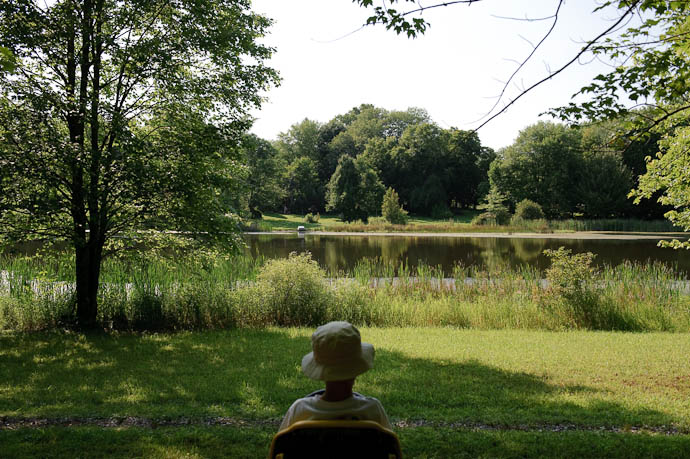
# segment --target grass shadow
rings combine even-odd
[[[304,378],[299,367],[301,357],[311,348],[307,331],[274,330],[239,330],[169,335],[90,335],[68,334],[0,335],[0,416],[19,417],[103,417],[200,418],[221,416],[278,421],[294,399],[321,387],[321,383]],[[358,378],[355,390],[380,399],[392,420],[481,423],[491,426],[524,426],[537,430],[540,425],[559,423],[586,426],[615,426],[636,425],[663,426],[682,424],[683,420],[648,407],[633,407],[598,398],[599,389],[585,386],[556,384],[533,374],[509,371],[474,360],[455,362],[410,357],[400,351],[378,350],[376,368]],[[404,448],[415,452],[414,456],[445,457],[444,451],[467,451],[498,456],[542,451],[541,433],[419,428],[400,430]],[[631,451],[648,451],[648,445],[661,443],[670,447],[689,447],[686,434],[682,443],[671,437],[639,436],[627,441]],[[130,434],[133,442],[172,442],[156,434]],[[568,436],[573,443],[597,437],[594,431]],[[620,442],[617,436],[605,437],[601,452]],[[543,433],[545,444],[558,444],[558,434]],[[271,435],[263,430],[252,434],[259,443]],[[588,404],[576,403],[570,397],[586,393]],[[75,429],[56,430],[58,436],[78,435]],[[192,434],[180,434],[184,445]],[[109,430],[103,441],[114,434]]]

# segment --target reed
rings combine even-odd
[[[624,263],[595,270],[584,288],[567,294],[553,288],[536,268],[499,266],[483,269],[456,264],[450,278],[445,278],[441,268],[423,264],[411,269],[405,261],[397,264],[378,258],[361,260],[350,272],[327,273],[317,267],[308,255],[297,256],[291,260],[274,260],[269,263],[246,256],[225,257],[215,253],[197,254],[172,259],[154,258],[111,259],[104,263],[99,299],[99,321],[105,329],[140,330],[176,330],[289,325],[314,326],[329,320],[347,320],[359,325],[392,326],[448,326],[479,329],[516,328],[557,330],[574,329],[690,331],[690,292],[687,280],[663,264]],[[74,319],[74,278],[70,256],[64,254],[51,258],[0,258],[0,329],[29,331],[70,326]]]
[[[652,220],[626,219],[565,219],[563,220],[551,220],[549,223],[553,230],[582,231],[609,231],[632,232],[679,232],[683,229],[675,226],[667,220]]]
[[[336,232],[426,232],[449,233],[484,233],[488,232],[511,233],[523,232],[544,233],[579,231],[608,231],[631,232],[679,232],[683,230],[674,226],[667,220],[656,220],[652,221],[633,219],[604,219],[520,220],[507,225],[478,225],[452,220],[442,220],[425,223],[409,223],[405,225],[396,225],[377,219],[372,219],[367,223],[360,221],[345,223],[331,223],[321,229]]]

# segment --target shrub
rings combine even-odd
[[[384,196],[382,206],[382,216],[389,222],[393,224],[407,224],[407,211],[405,211],[399,203],[399,197],[397,192],[393,188],[389,187]]]
[[[504,203],[506,201],[506,197],[494,187],[491,187],[489,193],[485,196],[484,201],[481,205],[477,206],[477,208],[484,211],[473,219],[471,223],[475,225],[504,225],[508,223],[510,219],[510,214]]]
[[[510,214],[507,210],[503,209],[499,209],[495,211],[490,211],[484,212],[476,216],[472,219],[471,224],[476,225],[503,225],[507,224],[510,220]]]
[[[567,299],[572,299],[583,296],[589,289],[595,274],[595,269],[590,265],[595,257],[594,253],[588,252],[571,255],[571,250],[561,247],[557,250],[548,249],[543,252],[551,261],[551,265],[546,271],[546,276],[551,290]]]
[[[305,222],[308,223],[318,223],[320,219],[320,214],[317,212],[316,214],[308,213],[305,216]]]
[[[265,317],[268,323],[280,326],[317,326],[325,322],[328,305],[332,302],[332,293],[326,280],[324,270],[311,258],[311,254],[307,252],[300,254],[292,252],[287,259],[276,259],[270,260],[263,266],[258,275],[256,285],[259,302],[256,306],[258,314]]]
[[[569,322],[573,326],[601,330],[625,330],[629,331],[644,329],[638,320],[614,302],[599,293],[597,286],[597,272],[591,265],[595,255],[589,252],[572,255],[570,250],[561,247],[557,250],[545,250],[544,253],[551,259],[552,265],[546,272],[546,276],[549,283],[549,289],[561,302],[565,312],[570,315],[570,319],[561,320],[562,324]]]
[[[544,214],[541,206],[537,203],[528,199],[524,199],[516,205],[515,213],[513,218],[516,219],[529,220],[533,220],[544,219]]]

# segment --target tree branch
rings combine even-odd
[[[491,116],[478,126],[474,131],[478,130],[503,113],[511,106],[528,93],[537,87],[559,74],[571,65],[579,60],[579,58],[583,55],[597,42],[603,37],[609,34],[619,26],[627,17],[633,13],[641,1],[637,0],[626,10],[616,22],[592,40],[587,43],[571,60],[549,75],[533,84],[523,91],[497,112]]]

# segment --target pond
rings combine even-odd
[[[446,275],[451,275],[455,263],[486,268],[508,264],[515,267],[526,263],[542,270],[548,267],[550,260],[542,253],[546,249],[556,249],[563,246],[575,253],[592,252],[597,255],[594,262],[598,265],[617,265],[626,261],[640,262],[657,261],[667,264],[686,277],[690,272],[690,251],[667,249],[657,247],[658,238],[638,239],[634,236],[605,234],[601,238],[575,239],[564,236],[549,235],[536,238],[478,235],[474,236],[404,235],[326,234],[310,233],[299,235],[295,233],[275,234],[255,234],[249,233],[245,235],[248,254],[273,258],[287,257],[289,253],[309,251],[319,264],[332,272],[352,269],[360,259],[379,257],[388,262],[398,263],[405,260],[411,269],[422,263],[433,266],[441,266]]]

